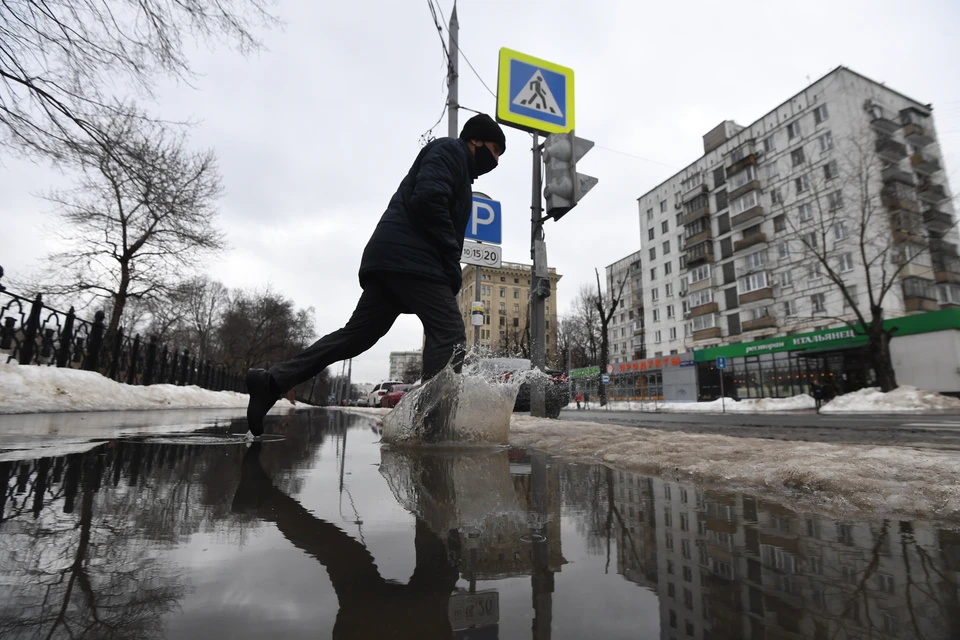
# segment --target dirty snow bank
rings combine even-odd
[[[719,413],[724,410],[730,413],[765,413],[815,409],[815,401],[810,395],[802,394],[788,398],[771,398],[735,400],[727,397],[723,402],[719,399],[707,402],[683,403],[625,402],[618,401],[609,403],[606,407],[600,407],[599,402],[591,401],[591,410],[598,410],[646,412],[685,413]],[[576,402],[565,406],[565,410],[576,410]]]
[[[43,366],[10,364],[0,364],[0,414],[52,412],[209,408],[246,408],[248,398],[246,394],[227,391],[209,391],[196,386],[182,387],[168,384],[141,386],[118,383],[95,372]],[[277,407],[294,405],[282,398]]]
[[[862,512],[921,517],[943,520],[960,520],[960,457],[956,453],[925,451],[904,448],[814,443],[706,435],[514,416],[509,440],[514,446],[535,448],[558,456],[603,463],[649,475],[684,476],[697,482],[780,497],[788,496],[805,506],[841,517]]]
[[[346,413],[366,416],[376,418],[381,417],[393,411],[393,409],[378,407],[364,407],[342,406],[336,406],[332,405],[324,408],[330,410],[334,410]]]
[[[869,413],[912,412],[938,410],[960,410],[960,399],[945,396],[935,392],[924,391],[912,386],[902,386],[885,394],[877,388],[868,388],[839,396],[822,407],[820,412],[825,414],[836,413]]]

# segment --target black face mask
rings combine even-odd
[[[486,145],[475,147],[475,159],[477,172],[478,176],[483,175],[495,169],[498,165],[498,161],[494,155]]]

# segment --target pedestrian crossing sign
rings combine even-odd
[[[502,47],[500,51],[497,99],[497,122],[527,131],[547,134],[568,132],[575,129],[574,112],[574,74],[572,69]]]

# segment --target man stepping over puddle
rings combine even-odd
[[[490,116],[481,113],[467,121],[458,138],[438,138],[423,148],[392,198],[364,250],[358,275],[363,292],[349,322],[342,328],[319,339],[301,353],[268,369],[250,369],[246,378],[249,397],[247,415],[249,429],[256,438],[262,434],[264,416],[283,394],[321,372],[333,363],[358,356],[371,348],[387,333],[400,314],[416,314],[423,325],[426,336],[422,367],[424,383],[449,365],[459,374],[465,353],[466,335],[456,298],[462,285],[460,262],[466,228],[472,210],[472,181],[496,168],[506,146],[504,132]]]

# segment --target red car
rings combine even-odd
[[[404,394],[411,389],[415,385],[405,384],[395,385],[390,387],[385,395],[381,397],[381,408],[393,408],[397,405]]]

